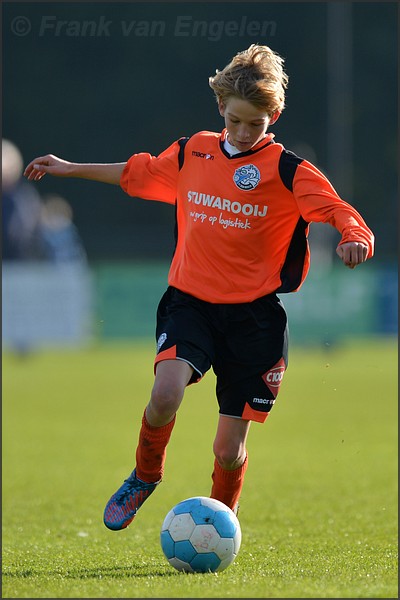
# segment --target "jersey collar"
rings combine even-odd
[[[224,128],[221,133],[220,140],[220,146],[222,153],[230,159],[234,159],[242,157],[251,155],[260,150],[273,143],[275,143],[273,139],[275,136],[273,133],[269,133],[259,142],[249,150],[244,152],[240,152],[234,155],[227,153],[224,147],[224,142],[227,136],[227,130],[228,129]]]

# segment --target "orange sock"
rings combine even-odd
[[[154,427],[149,424],[144,413],[142,420],[142,424],[139,436],[139,440],[136,452],[136,474],[139,479],[145,482],[150,483],[158,482],[163,478],[164,467],[166,456],[166,448],[170,438],[175,423],[176,415],[168,425],[158,427]]]
[[[211,493],[211,497],[221,501],[233,510],[239,500],[244,481],[244,479],[248,464],[248,457],[246,453],[246,459],[242,465],[236,469],[232,470],[223,469],[219,464],[215,458],[214,463],[214,470],[212,476],[213,483]]]

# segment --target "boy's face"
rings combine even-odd
[[[231,95],[224,103],[219,101],[219,112],[224,118],[226,127],[228,134],[228,141],[240,151],[244,152],[249,150],[265,137],[268,125],[274,123],[279,116],[279,111],[270,118],[267,113],[259,109],[248,101]]]

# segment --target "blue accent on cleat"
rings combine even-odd
[[[160,482],[148,483],[142,481],[136,477],[136,468],[110,499],[105,507],[103,520],[106,527],[112,530],[120,530],[126,528],[134,519],[138,510]]]

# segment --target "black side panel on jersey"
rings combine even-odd
[[[179,169],[180,171],[183,166],[184,162],[184,150],[187,143],[189,139],[189,137],[183,137],[178,140],[178,142],[180,149],[178,155],[178,161]]]
[[[300,217],[293,234],[288,250],[285,261],[280,273],[281,285],[276,291],[278,293],[286,293],[291,292],[297,289],[301,282],[304,265],[307,249],[307,242],[306,231],[308,224],[304,219]]]
[[[307,243],[306,230],[309,223],[300,217],[293,234],[291,242],[289,246],[285,261],[280,274],[282,284],[276,291],[282,293],[287,293],[297,289],[301,282],[305,259],[307,251]],[[282,182],[289,191],[293,192],[293,181],[298,165],[305,160],[299,157],[291,151],[283,150],[279,162],[279,172]]]
[[[280,157],[279,164],[279,174],[283,183],[288,190],[292,192],[293,190],[293,181],[295,173],[299,164],[304,160],[292,152],[287,150],[283,150]]]
[[[183,137],[178,140],[179,147],[180,147],[178,155],[178,160],[179,172],[182,168],[184,163],[184,153],[185,147],[190,137]],[[175,244],[173,254],[175,253],[178,237],[177,214],[177,201],[175,204],[175,221],[174,234]]]

